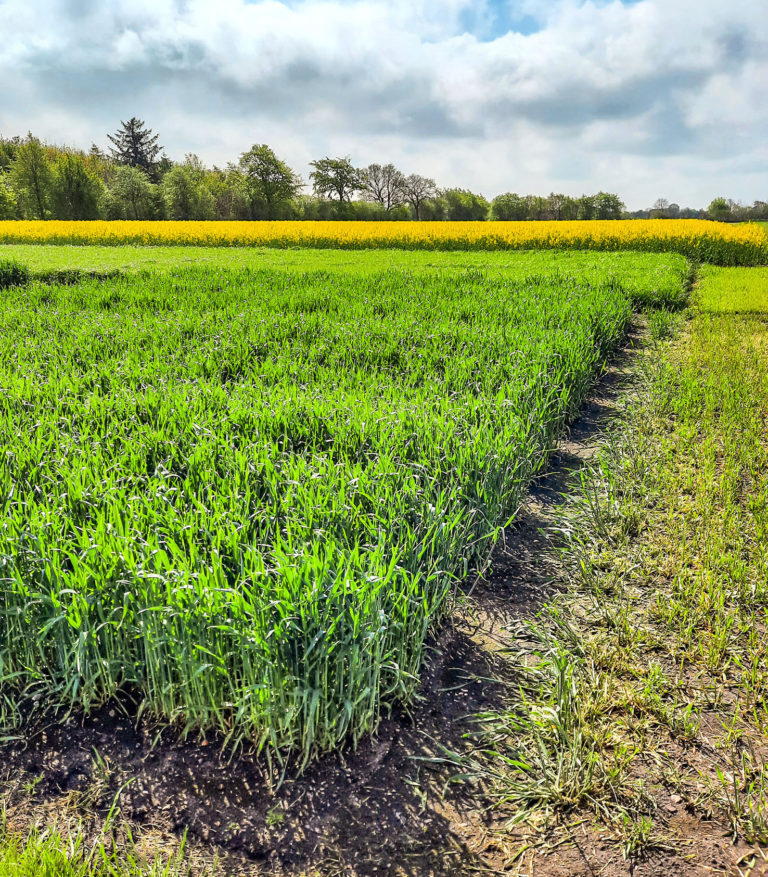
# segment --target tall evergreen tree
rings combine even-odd
[[[153,176],[158,163],[157,158],[163,147],[158,145],[159,134],[153,134],[152,129],[146,128],[143,120],[133,117],[127,122],[121,121],[121,128],[113,135],[107,135],[109,140],[114,144],[114,148],[110,147],[110,151],[113,158],[117,163],[141,169]]]

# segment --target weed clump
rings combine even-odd
[[[23,286],[27,285],[32,280],[32,274],[29,268],[13,260],[0,260],[0,289]]]

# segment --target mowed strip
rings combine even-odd
[[[147,710],[186,728],[209,728],[274,749],[290,747],[307,757],[373,729],[383,708],[409,696],[417,682],[426,632],[439,615],[454,580],[483,559],[566,421],[576,412],[605,358],[626,333],[633,295],[613,276],[490,278],[479,272],[368,275],[196,270],[57,285],[39,283],[5,290],[0,311],[0,434],[8,451],[0,463],[4,622],[0,636],[0,663],[6,705],[19,707],[30,694],[84,709],[130,690]],[[659,292],[659,263],[632,282],[652,299]],[[668,266],[679,292],[680,271]]]

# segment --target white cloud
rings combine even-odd
[[[52,141],[102,143],[121,117],[137,114],[157,129],[172,156],[195,150],[208,160],[223,163],[257,141],[268,141],[303,173],[310,158],[327,153],[349,153],[357,163],[391,159],[449,185],[463,185],[485,192],[614,189],[633,206],[645,206],[661,194],[680,203],[704,204],[718,191],[743,199],[767,196],[765,143],[768,138],[768,21],[763,0],[725,4],[718,0],[642,0],[634,3],[525,0],[506,1],[508,19],[532,14],[541,28],[528,36],[513,31],[488,39],[488,27],[506,0],[371,0],[256,0],[114,0],[108,4],[92,0],[3,0],[0,5],[0,77],[9,96],[0,112],[0,129],[6,134],[33,131]]]

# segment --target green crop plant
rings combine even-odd
[[[354,250],[297,248],[176,246],[99,246],[12,244],[0,246],[0,258],[22,263],[30,269],[35,277],[46,282],[72,282],[80,278],[108,279],[115,271],[135,274],[147,272],[172,273],[187,267],[204,267],[214,269],[272,269],[294,272],[326,271],[345,274],[368,275],[393,270],[420,273],[468,271],[481,271],[489,277],[522,279],[534,275],[582,277],[588,283],[616,282],[641,306],[677,307],[684,302],[691,268],[683,255],[629,252],[604,252],[569,250],[513,251],[431,251],[390,249]]]
[[[625,277],[608,260],[574,274],[534,273],[517,278],[478,271],[373,272],[191,269],[53,284],[37,282],[5,290],[0,309],[0,405],[2,529],[0,535],[0,690],[10,704],[41,695],[50,703],[84,710],[130,692],[143,710],[182,728],[219,731],[231,746],[245,740],[271,752],[297,751],[303,761],[374,729],[383,709],[410,697],[417,683],[427,631],[438,620],[455,580],[483,562],[500,529],[514,516],[529,480],[540,470],[556,436],[578,409],[603,362],[627,331],[634,299],[679,296],[682,273],[676,257],[653,256]]]

